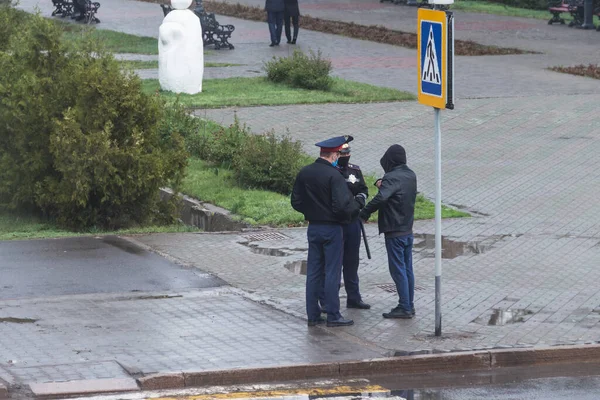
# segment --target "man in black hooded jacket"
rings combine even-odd
[[[383,318],[397,318],[410,319],[415,315],[414,300],[414,278],[412,260],[414,210],[417,190],[417,182],[415,173],[406,165],[406,152],[402,146],[396,144],[389,147],[379,162],[386,173],[378,183],[379,192],[363,209],[359,216],[366,222],[374,211],[379,211],[378,218],[379,234],[384,233],[390,274],[395,283],[399,298],[399,304],[388,313],[383,313]]]

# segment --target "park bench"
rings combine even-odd
[[[213,45],[216,50],[223,48],[234,49],[234,46],[228,41],[231,37],[231,35],[236,28],[232,25],[220,25],[216,19],[214,13],[209,14],[205,13],[199,16],[203,32],[203,41],[205,46]]]
[[[83,12],[83,21],[88,24],[92,23],[90,22],[100,23],[100,20],[95,16],[100,6],[100,2],[93,2],[90,0],[74,0],[79,3]]]
[[[93,2],[90,0],[52,0],[55,9],[52,13],[52,16],[60,15],[64,17],[70,16],[74,19],[81,20],[86,23],[89,24],[93,22],[98,23],[101,21],[95,16],[100,6],[100,2]],[[78,11],[80,15],[76,15]]]
[[[555,23],[565,24],[565,19],[561,17],[561,14],[568,13],[572,15],[573,19],[569,24],[570,27],[583,24],[583,18],[582,14],[583,0],[560,0],[560,2],[556,2],[556,1],[549,3],[548,11],[552,14],[552,18],[547,23],[551,25]]]
[[[231,35],[236,28],[232,25],[220,25],[216,19],[214,13],[207,13],[205,12],[201,1],[196,0],[197,5],[193,12],[199,17],[202,29],[202,37],[204,46],[214,45],[214,49],[218,50],[222,48],[234,49],[234,47],[229,41]],[[165,17],[172,10],[172,6],[165,4],[160,4]]]
[[[71,0],[52,0],[53,4],[55,8],[51,15],[54,16],[59,15],[64,18],[64,17],[71,16],[73,12],[73,4]]]

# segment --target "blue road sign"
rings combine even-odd
[[[443,55],[442,50],[443,23],[434,21],[421,20],[420,54],[421,70],[420,68],[421,78],[421,92],[424,94],[437,97],[442,97],[443,91],[443,85],[445,80],[442,59]]]

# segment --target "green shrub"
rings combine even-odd
[[[177,188],[183,177],[187,158],[182,137],[177,134],[168,135],[158,129],[163,113],[163,104],[158,97],[143,94],[140,79],[131,74],[123,74],[116,60],[97,43],[89,38],[68,45],[61,41],[61,29],[51,21],[34,15],[9,36],[6,51],[0,51],[0,138],[0,204],[10,208],[34,207],[62,225],[78,230],[94,226],[109,229],[145,222],[162,222],[172,218],[173,204],[160,202],[158,188],[167,185]],[[0,8],[0,21],[5,11]]]
[[[236,116],[232,125],[226,128],[221,127],[210,135],[206,144],[207,148],[205,152],[206,156],[206,160],[210,161],[219,165],[231,166],[233,162],[244,149],[248,138],[251,134],[249,129],[245,124],[241,124]]]
[[[278,83],[285,83],[295,87],[313,90],[321,90],[326,91],[331,89],[333,82],[329,75],[332,69],[330,61],[323,58],[320,50],[316,53],[311,50],[308,56],[300,50],[295,50],[291,57],[282,57],[278,58],[274,57],[272,61],[265,63],[264,68],[267,73],[267,78],[272,81]]]
[[[277,83],[285,83],[289,81],[290,72],[293,67],[292,57],[273,57],[273,61],[266,62],[264,68],[267,74],[267,78],[271,81]]]
[[[244,149],[235,159],[233,165],[234,174],[240,184],[247,187],[266,189],[285,194],[290,194],[296,176],[300,169],[312,161],[303,153],[301,143],[293,140],[288,136],[278,139],[272,131],[262,135],[253,135],[248,137]]]

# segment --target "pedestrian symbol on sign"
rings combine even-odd
[[[438,59],[437,57],[433,29],[431,25],[429,31],[428,39],[425,51],[425,58],[423,72],[422,81],[431,83],[436,84],[441,84],[440,75],[440,71],[438,67]]]
[[[443,67],[443,59],[444,55],[442,49],[443,24],[441,22],[426,20],[420,20],[420,36],[419,40],[420,60],[420,79],[421,93],[426,95],[440,98],[443,97],[443,86],[445,81],[445,77]]]

